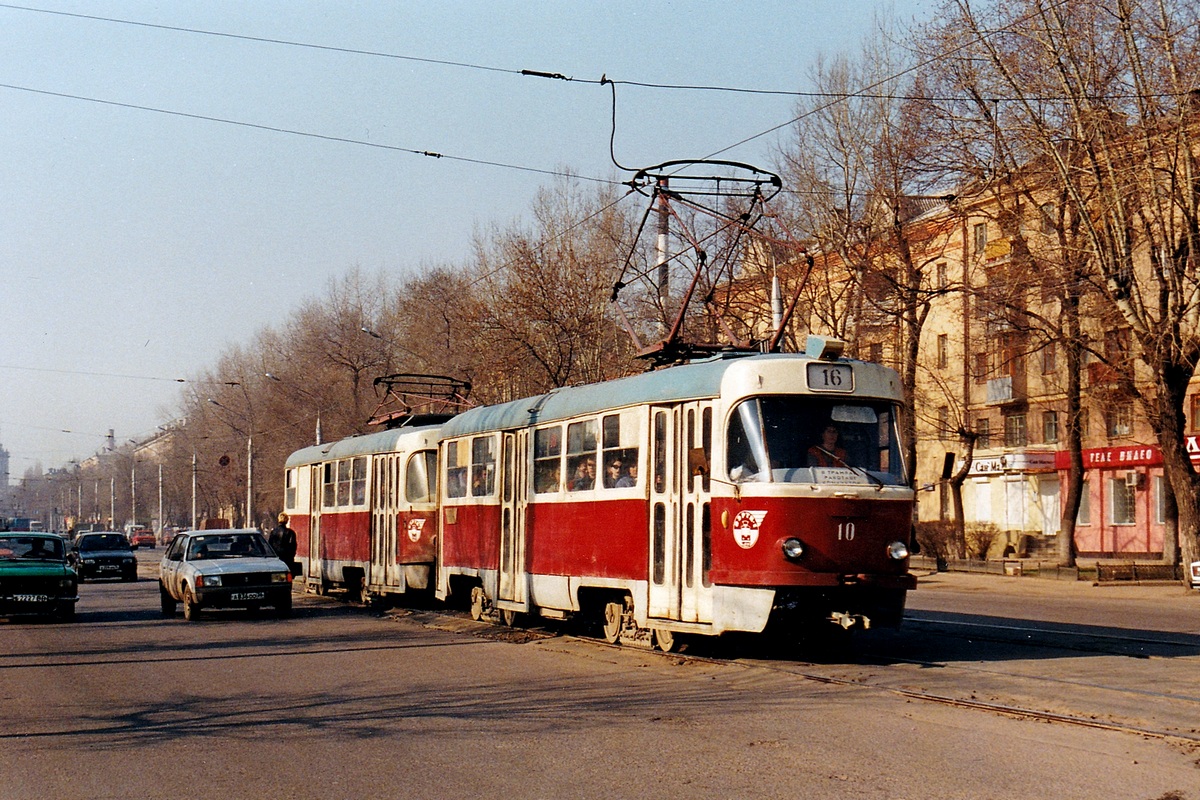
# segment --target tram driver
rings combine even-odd
[[[825,426],[822,432],[820,442],[808,448],[807,457],[809,467],[830,467],[847,466],[845,449],[840,446],[839,441],[840,434],[837,427],[831,422]]]

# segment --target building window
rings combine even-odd
[[[986,449],[991,447],[990,432],[990,421],[986,418],[981,418],[976,420],[975,427],[976,437],[976,447],[982,449]]]
[[[1042,351],[1042,370],[1043,374],[1054,373],[1057,369],[1057,359],[1056,346],[1054,342],[1049,342]]]
[[[1023,447],[1027,445],[1027,441],[1026,418],[1025,414],[1012,414],[1005,417],[1005,446],[1010,448]]]
[[[1190,396],[1189,430],[1195,432],[1200,431],[1200,393]]]
[[[1090,504],[1090,483],[1085,479],[1082,486],[1080,501],[1076,519],[1077,525],[1091,525]]]
[[[985,251],[988,239],[987,232],[987,222],[975,223],[973,230],[974,252],[977,255],[982,255]]]
[[[1109,438],[1116,438],[1132,435],[1133,419],[1132,403],[1127,401],[1118,403],[1106,409],[1105,414],[1106,433]]]
[[[940,369],[946,369],[948,366],[948,335],[944,334],[937,335],[937,352],[936,350],[937,366]]]
[[[1058,442],[1059,438],[1058,411],[1045,411],[1042,415],[1042,434],[1043,442],[1047,444],[1053,444]]]
[[[1126,474],[1118,473],[1117,477],[1110,479],[1111,513],[1110,517],[1112,525],[1136,525],[1136,485],[1126,480]]]
[[[938,262],[936,265],[936,281],[937,289],[942,290],[947,289],[949,285],[948,272],[948,268],[946,262]]]
[[[875,363],[883,363],[883,347],[882,343],[871,343],[868,347],[868,360]]]
[[[950,429],[950,418],[949,409],[946,405],[938,408],[938,438],[943,441],[949,439]]]
[[[988,353],[984,352],[978,352],[974,354],[974,376],[976,384],[983,384],[987,382],[989,373]]]

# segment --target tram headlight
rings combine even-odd
[[[908,558],[910,554],[907,545],[900,541],[894,541],[888,545],[888,554],[889,558],[899,561]]]
[[[782,542],[782,551],[786,558],[793,559],[799,559],[804,553],[805,548],[802,542],[796,538],[788,538]]]

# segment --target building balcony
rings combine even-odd
[[[1027,388],[1025,376],[1021,374],[997,377],[987,381],[986,390],[986,405],[999,406],[1023,403],[1027,401]]]

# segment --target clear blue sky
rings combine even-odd
[[[29,0],[24,9],[0,3],[0,359],[0,443],[11,452],[14,480],[37,462],[48,469],[97,452],[111,427],[119,442],[146,436],[175,414],[179,383],[211,365],[229,344],[245,343],[353,266],[400,275],[426,264],[462,261],[475,228],[510,221],[524,213],[547,175],[406,153],[431,150],[453,157],[611,178],[609,87],[512,75],[525,68],[581,78],[803,91],[817,55],[854,51],[878,9],[891,8],[902,23],[929,13],[933,0],[790,0],[786,2],[380,2]],[[793,118],[793,97],[619,87],[617,158],[636,167],[712,153]],[[772,134],[722,156],[769,167],[778,136]],[[245,126],[262,126],[366,143],[338,142]],[[241,122],[234,125],[129,106]],[[329,48],[300,47],[261,40],[281,40]],[[125,20],[135,25],[43,11]]]

